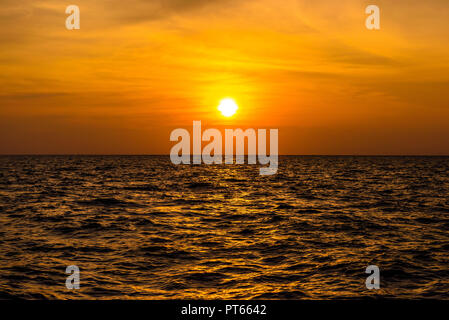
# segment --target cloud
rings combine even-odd
[[[100,0],[96,1],[84,0],[77,0],[72,3],[80,7],[82,30],[88,30],[92,32],[115,29],[125,26],[139,23],[161,21],[169,18],[173,15],[179,15],[200,10],[228,5],[237,0],[136,0],[120,1]],[[44,0],[40,1],[26,0],[3,0],[0,9],[0,47],[50,39],[65,32],[65,20],[67,16],[65,10],[69,3],[65,3],[59,0]]]

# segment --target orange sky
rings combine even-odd
[[[0,154],[167,154],[173,145],[168,136],[174,128],[191,128],[193,120],[201,120],[204,127],[229,128],[278,128],[280,154],[449,154],[449,0],[377,0],[373,1],[351,0],[246,0],[161,0],[99,1],[3,0],[0,7]],[[365,28],[365,6],[376,3],[381,9],[381,31],[370,31]],[[81,11],[81,29],[70,31],[65,28],[65,9],[68,4],[77,4]],[[223,118],[216,108],[223,97],[233,97],[239,105],[238,113],[230,119]]]

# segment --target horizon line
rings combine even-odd
[[[1,154],[0,152],[0,156],[170,156],[170,154],[146,154],[128,153],[130,154],[125,153],[121,154],[121,153],[114,154],[114,153],[77,153],[27,153],[21,153]],[[363,157],[402,157],[406,156],[413,157],[449,157],[449,154],[278,154],[278,156],[334,156]],[[197,157],[202,155],[189,155],[190,157],[195,156]],[[248,154],[243,155],[248,157]],[[222,154],[221,157],[226,156]],[[234,157],[238,155],[233,154]]]

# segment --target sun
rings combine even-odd
[[[231,98],[226,98],[221,100],[219,106],[218,105],[218,109],[222,114],[222,115],[226,117],[230,117],[235,114],[238,108],[238,107],[235,101]]]

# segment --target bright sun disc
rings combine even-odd
[[[222,100],[221,99],[219,106],[218,105],[218,109],[225,117],[229,117],[235,114],[238,108],[237,104],[236,103],[233,99],[229,98],[227,98]]]

